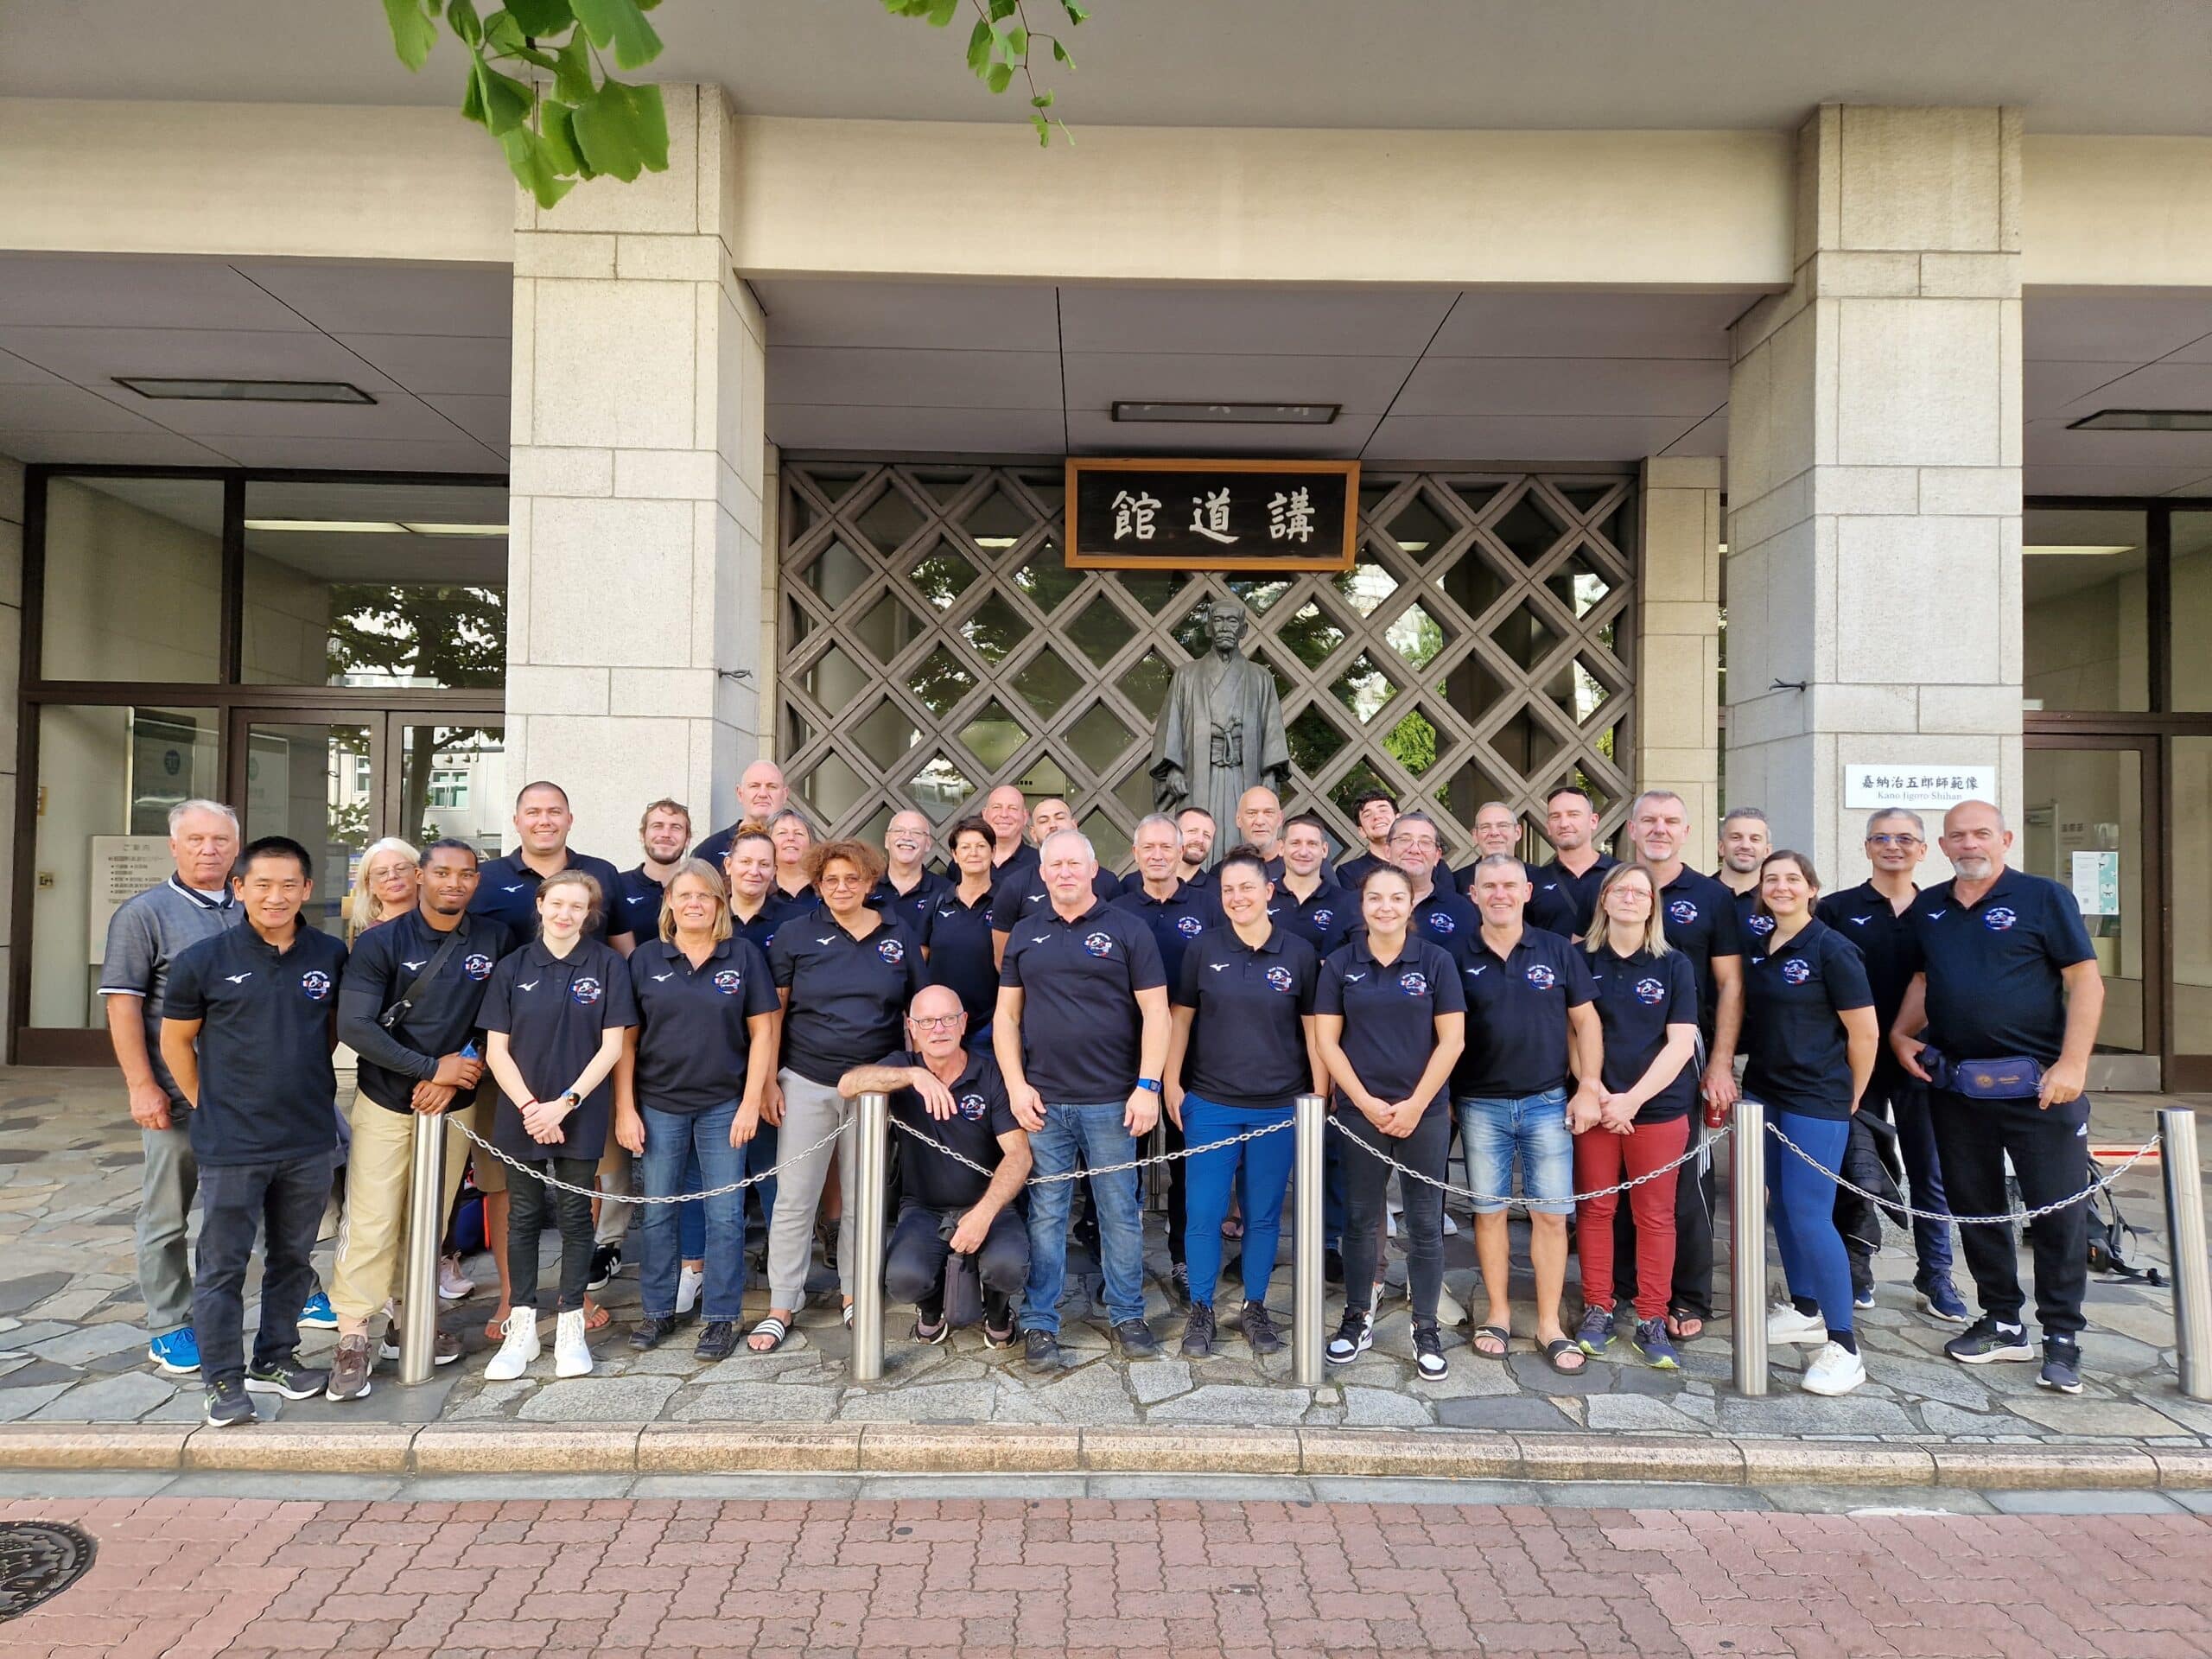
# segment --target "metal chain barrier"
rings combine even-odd
[[[1867,1191],[1828,1168],[1796,1144],[1770,1118],[1765,1126],[1770,1135],[1796,1156],[1826,1176],[1833,1184],[1876,1205],[1879,1211],[1916,1219],[1967,1225],[2016,1225],[2028,1223],[2087,1201],[2125,1175],[2134,1165],[2160,1147],[2163,1137],[2156,1135],[2115,1166],[2075,1194],[2032,1209],[1985,1216],[1962,1216],[1953,1213],[1922,1211]]]
[[[1350,1131],[1343,1121],[1332,1114],[1325,1122],[1347,1140],[1405,1177],[1473,1203],[1527,1208],[1529,1201],[1522,1196],[1484,1194],[1433,1177],[1403,1164]],[[1679,1169],[1707,1153],[1734,1132],[1732,1122],[1708,1131],[1707,1138],[1667,1163],[1611,1186],[1568,1195],[1564,1198],[1550,1202],[1580,1203],[1598,1197],[1619,1194]]]
[[[1044,1185],[1121,1173],[1166,1163],[1238,1145],[1293,1128],[1294,1119],[1287,1116],[1279,1122],[1205,1144],[1109,1165],[1043,1175],[1033,1175],[1024,1185]],[[978,1173],[989,1177],[996,1172],[944,1145],[933,1136],[893,1116],[889,1121],[892,1126]]]
[[[779,1175],[789,1163],[802,1160],[827,1147],[854,1126],[849,1116],[811,1146],[785,1156],[785,1161],[727,1185],[696,1193],[649,1197],[582,1186],[563,1181],[524,1160],[515,1158],[479,1136],[463,1122],[453,1122],[469,1142],[514,1171],[530,1177],[546,1187],[603,1201],[647,1205],[678,1205],[738,1192]]]

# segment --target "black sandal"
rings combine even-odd
[[[1547,1362],[1556,1373],[1564,1376],[1573,1376],[1584,1374],[1588,1362],[1587,1357],[1576,1342],[1571,1338],[1562,1338],[1541,1344],[1541,1352]],[[1570,1357],[1576,1363],[1570,1365],[1562,1362]]]
[[[1470,1347],[1478,1356],[1489,1359],[1503,1361],[1510,1351],[1510,1335],[1509,1329],[1491,1325],[1476,1326],[1470,1338]],[[1481,1345],[1485,1338],[1495,1339],[1499,1345],[1494,1353]]]

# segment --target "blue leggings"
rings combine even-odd
[[[1195,1155],[1186,1160],[1186,1263],[1193,1300],[1211,1307],[1220,1272],[1223,1251],[1221,1229],[1242,1164],[1243,1217],[1243,1273],[1245,1301],[1264,1302],[1276,1262],[1286,1192],[1294,1160],[1295,1134],[1285,1129],[1237,1146]],[[1282,1109],[1255,1109],[1223,1105],[1186,1092],[1182,1103],[1185,1142],[1198,1147],[1285,1120]]]
[[[1766,1150],[1770,1216],[1777,1239],[1789,1295],[1815,1300],[1830,1333],[1851,1332],[1853,1327],[1853,1301],[1847,1252],[1834,1219],[1836,1187],[1817,1170],[1770,1137]],[[1850,1129],[1849,1120],[1812,1117],[1772,1107],[1775,1124],[1832,1174],[1840,1173]]]

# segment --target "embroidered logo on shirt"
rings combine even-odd
[[[328,975],[320,970],[310,970],[302,976],[300,982],[303,993],[309,1000],[319,1002],[328,998],[332,988],[332,982]]]
[[[407,970],[411,972],[420,969],[429,959],[424,959],[421,961],[402,961],[401,966]]]
[[[1872,916],[1855,916],[1846,918],[1854,925],[1866,926],[1872,919]]]
[[[979,1122],[985,1116],[988,1109],[986,1100],[979,1094],[971,1092],[958,1097],[956,1103],[962,1116],[970,1122]]]
[[[651,976],[655,982],[664,982],[674,976],[671,971],[667,973],[655,974]]]
[[[2008,907],[1999,906],[1986,912],[1983,917],[1985,928],[1993,931],[2009,931],[2016,925],[2018,918],[2016,912]]]
[[[524,890],[524,883],[517,883],[503,887],[502,891],[512,893]]]
[[[1746,925],[1752,932],[1763,937],[1772,932],[1775,924],[1772,918],[1764,914],[1753,913],[1746,918]]]
[[[524,992],[534,990],[539,982],[533,981],[525,982],[518,982],[517,989]]]
[[[1399,982],[1402,989],[1407,995],[1417,997],[1427,995],[1430,987],[1425,974],[1416,971],[1408,971],[1400,975]]]
[[[1333,911],[1325,907],[1314,912],[1312,918],[1316,928],[1326,930],[1333,922]]]
[[[1280,993],[1287,994],[1294,990],[1294,979],[1289,969],[1278,966],[1268,969],[1265,976],[1267,983]]]
[[[493,959],[486,954],[479,952],[471,954],[463,960],[462,967],[464,974],[473,981],[482,981],[487,977],[493,968]]]
[[[1807,982],[1811,976],[1811,969],[1804,960],[1794,957],[1783,962],[1781,969],[1782,976],[1789,984],[1797,985]]]
[[[241,984],[247,979],[252,976],[251,969],[244,973],[226,976],[226,982],[235,985]]]
[[[1698,918],[1699,912],[1695,903],[1688,899],[1675,899],[1668,906],[1668,916],[1676,923],[1686,925],[1693,923]]]
[[[1440,937],[1450,937],[1457,929],[1452,916],[1440,910],[1426,912],[1422,917],[1423,925],[1431,931]]]
[[[1094,932],[1086,936],[1083,941],[1085,950],[1096,957],[1104,958],[1111,955],[1113,941],[1110,936],[1103,932]]]
[[[736,995],[742,984],[742,976],[738,970],[724,969],[715,975],[712,982],[718,992],[725,996]]]
[[[1662,982],[1655,978],[1645,978],[1637,982],[1633,988],[1634,994],[1641,1002],[1648,1006],[1656,1006],[1664,997],[1664,988]]]
[[[893,938],[880,941],[877,947],[878,954],[887,963],[896,965],[903,962],[904,957],[903,941]]]
[[[1211,971],[1217,973],[1224,971],[1229,964],[1225,963],[1214,963],[1207,964]]]
[[[1363,970],[1361,972],[1354,973],[1347,972],[1343,976],[1346,983],[1356,982],[1363,979],[1366,976]]]
[[[588,1007],[596,1003],[601,997],[603,989],[601,982],[593,977],[587,976],[575,980],[571,988],[572,1000],[579,1005]]]
[[[1948,913],[1948,909],[1929,912],[1928,919],[1931,921],[1938,920]]]
[[[1196,938],[1203,930],[1203,924],[1198,918],[1187,914],[1177,919],[1176,926],[1179,932],[1185,938]]]
[[[1530,965],[1525,971],[1525,977],[1531,985],[1541,990],[1549,989],[1558,982],[1554,970],[1545,964],[1538,963]]]

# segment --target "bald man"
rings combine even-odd
[[[1239,798],[1235,819],[1239,841],[1254,848],[1264,860],[1271,861],[1270,879],[1281,880],[1281,831],[1282,811],[1280,798],[1273,789],[1262,785],[1249,789]]]
[[[764,759],[749,765],[741,774],[737,787],[739,813],[736,821],[711,835],[694,850],[693,856],[705,860],[718,870],[724,868],[736,830],[747,821],[765,824],[788,804],[788,787],[779,766]]]

